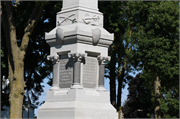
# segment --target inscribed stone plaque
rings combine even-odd
[[[59,80],[60,84],[59,83],[60,87],[61,88],[67,88],[71,86],[73,78],[73,60],[68,58],[68,56],[66,55],[62,55],[60,61],[60,82]]]
[[[86,57],[85,60],[85,64],[83,66],[83,86],[89,88],[94,88],[96,87],[97,73],[97,58],[93,57]]]

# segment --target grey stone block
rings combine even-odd
[[[98,0],[63,0],[63,6],[62,11],[58,12],[56,18],[56,26],[53,30],[48,33],[45,33],[45,37],[46,41],[50,46],[50,54],[48,57],[49,60],[53,61],[54,65],[53,70],[53,85],[51,89],[47,93],[47,97],[45,102],[39,109],[37,113],[37,119],[118,119],[118,114],[115,108],[110,104],[109,99],[109,94],[104,87],[104,65],[106,60],[110,61],[110,57],[108,57],[108,48],[112,43],[114,39],[114,34],[111,34],[103,28],[103,14],[97,10]]]

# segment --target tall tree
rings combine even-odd
[[[122,88],[124,88],[126,82],[127,83],[128,81],[129,73],[134,71],[131,66],[132,64],[132,54],[135,49],[134,48],[134,44],[135,46],[137,42],[137,38],[139,34],[139,31],[135,28],[139,26],[139,23],[143,20],[139,19],[142,17],[138,14],[140,13],[142,9],[141,7],[143,4],[143,2],[134,2],[131,1],[127,2],[122,2],[120,7],[117,6],[119,13],[118,12],[117,16],[121,16],[121,18],[117,19],[118,26],[117,24],[118,31],[116,35],[115,33],[115,37],[118,41],[118,43],[116,45],[116,52],[118,57],[117,61],[118,67],[118,77],[117,75],[118,83],[118,87],[117,106],[117,111],[121,112],[121,98]],[[118,5],[116,4],[118,3],[114,2],[115,5],[114,6]]]
[[[134,46],[137,42],[137,37],[139,33],[139,31],[135,28],[139,26],[139,23],[142,23],[144,18],[145,14],[140,14],[143,8],[142,5],[144,5],[143,2],[117,2],[112,1],[114,2],[104,2],[100,8],[102,11],[105,17],[105,28],[109,31],[114,33],[114,41],[110,48],[109,52],[111,57],[111,61],[107,67],[109,71],[109,75],[107,76],[110,80],[110,84],[111,102],[114,106],[116,102],[117,103],[115,107],[116,107],[117,111],[122,112],[118,110],[121,109],[121,97],[122,89],[128,81],[127,79],[129,72],[132,72],[133,70],[131,67],[131,63],[133,62],[132,58],[132,54],[134,50]],[[118,89],[117,100],[115,96],[116,92],[116,79],[118,82]]]
[[[50,2],[45,6],[44,10],[44,14],[39,21],[37,25],[37,27],[31,37],[32,40],[30,40],[29,45],[30,46],[27,51],[27,54],[25,60],[25,79],[27,87],[25,87],[25,91],[26,91],[24,99],[24,101],[29,101],[29,97],[31,99],[31,103],[39,105],[41,104],[43,104],[38,101],[38,97],[43,90],[42,87],[44,86],[41,84],[43,81],[43,79],[48,78],[50,81],[52,78],[50,74],[52,73],[52,63],[49,61],[47,61],[47,56],[49,53],[49,46],[46,42],[44,37],[44,33],[49,31],[53,29],[55,27],[56,21],[56,13],[59,12],[59,11],[61,7],[61,2]],[[21,2],[22,6],[26,6],[22,3]],[[31,63],[28,62],[33,62],[33,64]],[[27,2],[23,3],[25,4]],[[33,56],[33,60],[32,58]]]
[[[163,1],[159,2],[149,2],[148,5],[148,16],[147,23],[141,26],[141,34],[138,38],[138,50],[137,54],[142,57],[140,59],[144,66],[143,75],[144,78],[149,88],[153,91],[155,100],[155,106],[154,110],[155,118],[161,118],[161,109],[160,111],[161,102],[160,98],[161,96],[160,91],[161,93],[161,87],[166,87],[166,89],[168,89],[174,86],[178,87],[177,86],[178,80],[178,74],[179,64],[178,57],[179,41],[178,43],[179,30],[178,26],[179,22],[179,12],[178,8],[179,6],[179,2],[165,1],[166,2]],[[154,87],[154,89],[151,88]]]
[[[22,118],[22,109],[24,93],[25,82],[24,81],[24,61],[26,53],[26,52],[30,38],[30,36],[32,33],[37,24],[38,21],[43,14],[42,7],[45,5],[39,6],[41,5],[36,5],[31,15],[27,25],[25,29],[24,30],[24,35],[20,46],[19,48],[17,43],[16,28],[16,22],[13,14],[15,10],[16,5],[18,5],[18,2],[17,4],[15,3],[13,8],[13,3],[10,1],[6,1],[8,2],[3,2],[1,7],[2,9],[2,15],[1,19],[4,30],[5,35],[7,43],[6,42],[8,49],[8,63],[9,73],[8,77],[10,81],[10,94],[9,98],[10,104],[10,118]]]
[[[8,54],[8,77],[10,80],[10,93],[9,97],[10,105],[10,118],[22,118],[22,108],[23,100],[27,99],[30,95],[33,101],[36,101],[39,94],[43,91],[41,85],[42,79],[43,79],[50,74],[48,66],[50,62],[49,63],[44,61],[49,51],[44,47],[48,47],[43,38],[44,36],[44,30],[49,31],[54,25],[56,20],[50,15],[54,14],[54,17],[57,12],[57,6],[53,7],[56,3],[56,2],[51,3],[47,2],[21,2],[17,1],[15,2],[2,2],[1,7],[2,12],[1,13],[1,21],[3,29],[2,32],[6,35],[3,39],[6,43]],[[32,55],[34,58],[34,65],[31,64],[32,60]],[[31,45],[35,46],[34,49],[27,47]],[[27,97],[24,99],[25,90],[26,90]],[[49,23],[43,21],[49,19]],[[25,81],[27,86],[26,89],[25,87]],[[31,89],[31,93],[29,94],[28,93]],[[54,24],[52,26],[52,20]],[[33,95],[37,93],[38,95]],[[28,57],[24,57],[27,55]],[[26,64],[23,62],[27,62]]]
[[[122,107],[122,109],[125,118],[147,118],[151,117],[154,112],[155,100],[154,95],[151,90],[147,87],[146,81],[140,76],[143,74],[137,74],[135,78],[132,77],[131,81],[130,81],[128,90],[129,92],[128,97],[126,101]],[[161,112],[161,117],[164,118],[179,118],[179,96],[179,90],[174,87],[168,90],[164,87],[162,87],[161,90],[161,106],[160,104]]]
[[[115,47],[114,43],[115,45],[116,43],[116,39],[115,39],[109,49],[109,56],[111,56],[111,59],[106,66],[106,72],[105,77],[109,78],[110,82],[110,100],[112,105],[116,108],[117,103],[115,102],[117,101],[116,98],[117,97],[116,94],[117,94],[116,91],[116,82],[117,76],[116,67],[117,57]],[[100,1],[99,4],[99,10],[103,13],[104,17],[104,25],[105,29],[109,31],[110,32],[114,33],[114,31],[116,28],[114,24],[114,23],[116,19],[111,18],[114,17],[115,17],[115,11],[116,11],[111,4],[113,3],[109,1],[104,2]]]
[[[122,112],[124,113],[124,117],[127,118],[147,118],[150,116],[146,114],[148,113],[152,114],[152,110],[151,108],[153,103],[151,101],[151,92],[148,88],[147,90],[144,79],[140,78],[141,73],[138,73],[134,79],[132,76],[130,83],[128,84],[129,86],[128,90],[129,92],[128,96],[127,100],[128,99],[122,108]]]

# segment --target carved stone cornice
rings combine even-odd
[[[64,37],[64,40],[62,40],[59,42],[55,39],[49,39],[45,41],[51,46],[59,45],[64,44],[66,44],[78,42],[84,43],[93,44],[93,40],[92,37],[80,35],[72,35],[74,36]],[[112,44],[112,41],[110,40],[103,39],[99,39],[98,44],[97,42],[97,46],[102,46],[107,47]]]
[[[79,53],[75,52],[77,53],[68,53],[68,56],[69,58],[73,58],[73,61],[76,62],[80,62],[84,59],[83,58],[87,57],[87,53]]]
[[[99,55],[97,58],[97,59],[99,63],[99,65],[104,65],[105,63],[105,61],[110,61],[110,57],[109,56],[107,57]]]
[[[48,55],[47,58],[47,60],[49,60],[53,62],[53,64],[54,64],[59,62],[59,58],[61,57],[57,56],[59,55],[53,56]]]
[[[95,45],[100,46],[107,47],[112,44],[114,37],[114,35],[109,33],[104,29],[100,27],[93,26],[89,26],[82,24],[75,24],[71,26],[73,28],[70,28],[70,26],[58,26],[51,31],[50,33],[46,33],[45,36],[46,41],[51,47],[53,46],[69,44],[74,43],[82,43]]]

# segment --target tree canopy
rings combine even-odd
[[[160,106],[161,110],[161,117],[165,118],[178,117],[177,113],[179,110],[177,105],[179,105],[179,84],[178,78],[179,74],[179,44],[178,40],[179,32],[179,2],[171,1],[158,1],[154,2],[140,1],[107,1],[105,2],[99,1],[99,10],[104,14],[104,28],[109,32],[114,33],[114,39],[113,43],[109,48],[109,54],[111,57],[111,61],[107,62],[105,76],[110,79],[110,97],[111,103],[120,113],[121,105],[121,98],[122,88],[129,82],[129,93],[128,100],[123,107],[125,117],[150,117],[150,114],[155,113],[153,110],[156,106],[157,99],[161,102]],[[18,96],[22,97],[18,102],[26,102],[31,100],[31,103],[38,105],[42,104],[38,100],[38,96],[40,96],[43,91],[43,87],[42,83],[45,78],[49,78],[49,83],[51,86],[51,80],[52,66],[51,62],[46,60],[50,48],[45,41],[44,36],[45,32],[51,31],[56,26],[56,13],[60,11],[62,6],[62,2],[34,1],[33,2],[23,1],[16,2],[12,1],[1,1],[1,23],[2,27],[1,34],[2,35],[1,40],[2,45],[1,50],[1,59],[2,76],[4,75],[10,79],[10,99],[11,105],[18,100]],[[154,85],[154,84],[158,76],[159,80],[159,97],[155,96],[156,91]],[[142,75],[139,74],[134,78],[129,74],[142,69]],[[136,109],[143,109],[143,112],[137,112]],[[8,96],[6,95],[7,98],[3,98],[3,101],[7,100]],[[11,110],[13,113],[15,115],[16,110]],[[21,116],[21,109],[18,114]],[[116,92],[116,88],[118,88],[118,92]]]

